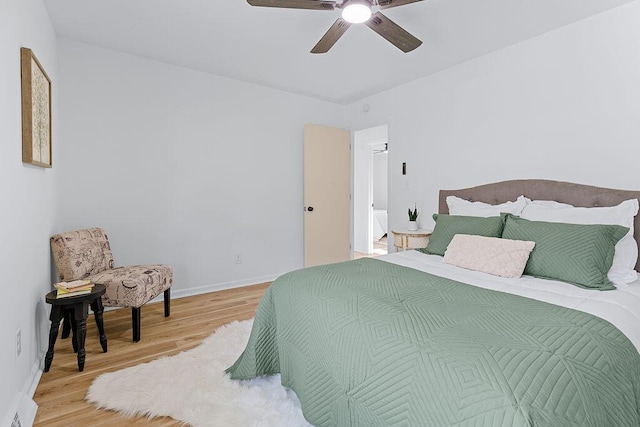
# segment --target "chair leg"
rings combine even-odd
[[[133,342],[139,342],[140,340],[141,324],[141,307],[133,307],[132,310],[132,314],[133,336]]]
[[[170,288],[164,291],[164,315],[165,317],[169,317],[170,315]]]

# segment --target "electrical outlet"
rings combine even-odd
[[[16,333],[16,358],[20,356],[21,352],[21,331],[19,328]]]
[[[242,264],[242,254],[235,254],[234,257],[234,263],[237,264]]]

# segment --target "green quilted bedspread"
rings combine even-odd
[[[476,287],[374,259],[363,259],[344,263],[315,267],[285,274],[272,283],[261,300],[247,347],[235,364],[227,370],[233,379],[246,379],[281,372],[283,385],[294,390],[301,402],[306,420],[318,426],[640,426],[640,356],[631,342],[616,328],[606,321],[589,314],[522,297]]]

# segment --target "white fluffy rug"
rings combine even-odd
[[[194,426],[253,426],[257,427],[310,426],[303,417],[299,401],[293,391],[280,386],[280,376],[263,377],[249,381],[233,381],[223,371],[233,364],[244,349],[251,329],[252,321],[230,323],[218,329],[198,347],[171,357],[163,357],[151,362],[102,375],[94,380],[87,393],[87,400],[99,407],[117,411],[124,415],[167,416]]]

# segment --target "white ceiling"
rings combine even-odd
[[[557,28],[631,1],[627,0],[427,0],[384,11],[387,16],[423,41],[423,45],[411,53],[403,53],[364,25],[353,25],[327,54],[315,55],[308,53],[339,15],[339,11],[298,10],[252,7],[243,0],[45,0],[50,17],[59,36],[224,76],[343,104],[349,103]]]

